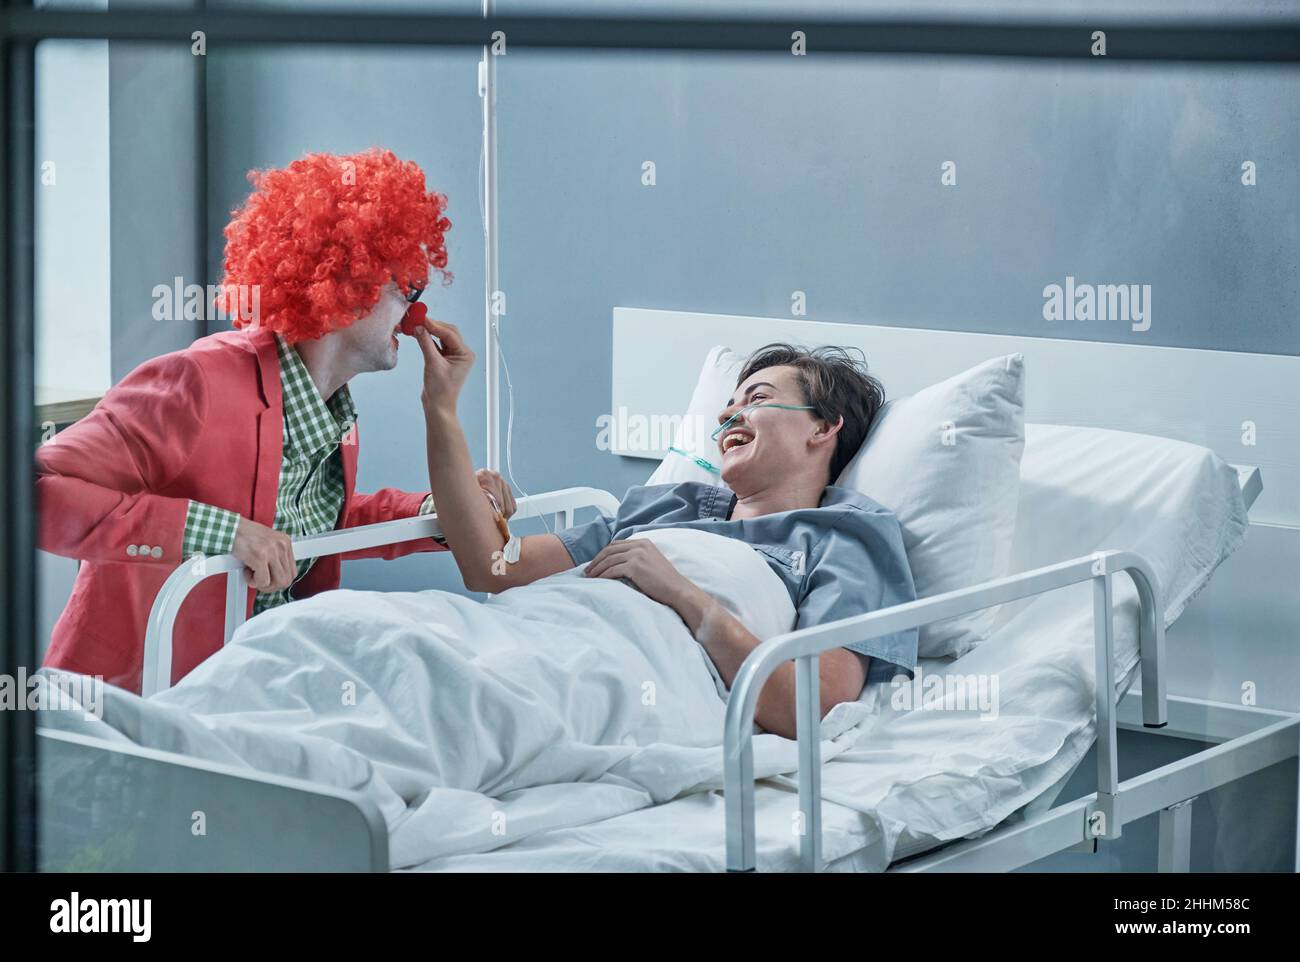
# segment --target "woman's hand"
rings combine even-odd
[[[432,412],[448,413],[454,416],[459,393],[467,378],[475,357],[454,325],[426,317],[421,327],[417,328],[415,337],[424,356],[424,375],[421,399],[427,413]],[[434,334],[440,340],[441,348],[434,340]]]
[[[598,553],[587,566],[584,572],[585,577],[625,578],[645,595],[674,609],[686,619],[685,608],[689,600],[702,593],[700,589],[679,572],[651,541],[644,539],[614,540]]]
[[[479,485],[506,520],[513,516],[517,509],[516,502],[511,488],[507,481],[497,472],[486,469],[479,469],[474,473]]]

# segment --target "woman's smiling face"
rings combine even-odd
[[[757,371],[739,385],[718,417],[719,425],[739,414],[718,436],[717,443],[721,458],[721,478],[734,490],[753,490],[771,484],[782,471],[807,461],[810,455],[809,443],[821,425],[812,411],[767,407],[754,407],[737,414],[743,409],[755,404],[803,405],[807,403],[800,388],[797,369],[787,366],[773,366]]]

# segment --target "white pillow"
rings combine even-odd
[[[892,511],[899,520],[918,598],[934,595],[1007,575],[1009,570],[1018,499],[1020,461],[1024,444],[1023,406],[1024,366],[1021,353],[992,359],[907,397],[889,401],[880,411],[862,447],[835,483],[861,492]],[[997,612],[994,608],[931,624],[919,630],[918,651],[920,657],[960,656],[984,640],[992,629]]]
[[[1087,555],[1098,550],[1132,550],[1152,563],[1163,596],[1165,625],[1172,624],[1217,568],[1244,540],[1249,518],[1235,469],[1207,448],[1167,438],[1105,429],[1028,423],[1021,469],[1019,520],[1013,544],[1013,570],[1020,571]]]
[[[1023,355],[995,358],[909,397],[889,401],[878,414],[866,442],[835,483],[857,490],[893,511],[899,520],[918,596],[937,594],[1007,574],[1018,496],[1019,459],[1023,448]],[[717,465],[719,456],[703,425],[714,424],[734,389],[746,356],[717,345],[706,356],[687,413],[672,445]],[[987,637],[998,612],[995,608],[928,626],[919,631],[919,656],[934,657],[964,653]],[[727,488],[721,478],[696,465],[691,458],[670,452],[648,479],[647,485],[695,481]],[[944,445],[945,436],[956,443]]]
[[[720,467],[720,453],[709,435],[718,424],[718,417],[735,388],[745,357],[720,344],[709,351],[702,368],[687,411],[675,433],[672,446]],[[700,467],[688,456],[669,452],[647,481],[648,485],[676,483],[694,481],[726,488],[719,475]]]

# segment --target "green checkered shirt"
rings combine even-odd
[[[346,384],[327,401],[323,401],[297,351],[276,333],[283,398],[283,452],[273,528],[294,537],[334,531],[343,506],[345,494],[340,444],[356,442],[353,427],[358,416]],[[239,514],[210,505],[190,500],[183,539],[184,556],[227,554],[232,550]],[[290,600],[288,590],[255,594],[254,614]],[[315,559],[298,560],[295,584],[306,574]],[[432,508],[431,498],[426,498],[419,513],[428,513]]]

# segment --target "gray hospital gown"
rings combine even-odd
[[[693,528],[742,540],[758,550],[786,587],[797,613],[796,628],[808,627],[914,600],[915,590],[896,516],[876,502],[850,489],[828,485],[819,507],[793,510],[760,517],[729,520],[736,497],[729,489],[695,482],[630,487],[615,515],[556,532],[577,566],[586,563],[613,540],[622,540],[637,532],[668,528]],[[911,679],[917,656],[917,631],[913,629],[844,646],[870,658],[866,683],[885,681],[902,672]]]

